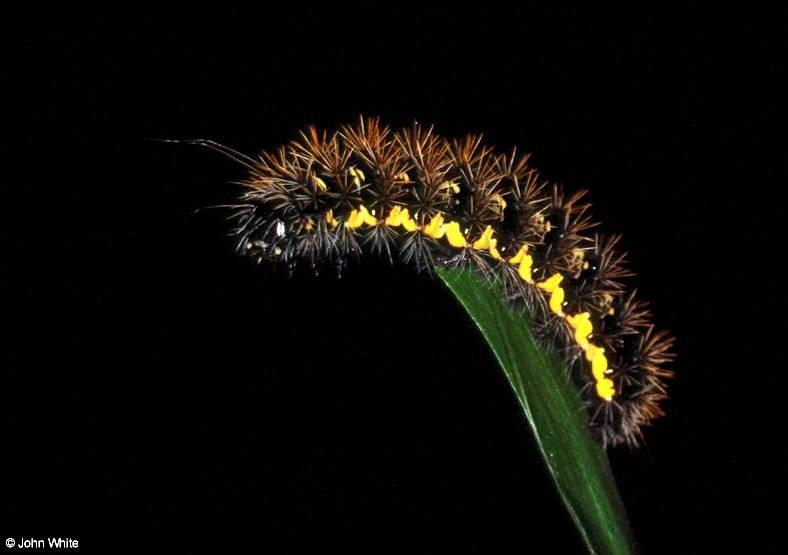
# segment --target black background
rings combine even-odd
[[[350,552],[479,553],[584,552],[581,543],[557,496],[506,382],[468,318],[440,284],[411,271],[371,261],[352,267],[343,279],[299,273],[291,279],[235,256],[220,213],[195,209],[228,201],[242,172],[229,161],[200,148],[152,142],[150,138],[212,138],[249,154],[284,143],[307,123],[333,128],[362,114],[378,115],[397,127],[418,118],[450,136],[478,130],[501,149],[519,145],[546,176],[574,188],[588,188],[605,230],[623,232],[639,290],[652,302],[658,323],[679,337],[667,417],[647,432],[644,449],[611,451],[614,469],[643,553],[778,550],[770,504],[780,467],[776,450],[784,433],[778,379],[786,363],[771,316],[786,308],[774,241],[781,211],[777,167],[784,154],[776,129],[780,14],[707,10],[548,10],[487,4],[438,8],[401,4],[314,8],[265,6],[258,9],[69,11],[7,14],[4,35],[7,182],[3,185],[4,329],[2,337],[3,537],[73,536],[86,551],[248,549],[277,553],[337,549]]]

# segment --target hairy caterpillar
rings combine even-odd
[[[499,284],[510,301],[524,307],[537,338],[561,353],[589,409],[591,430],[606,445],[637,445],[642,436],[642,427],[663,414],[658,404],[667,397],[663,380],[673,374],[661,366],[671,361],[672,338],[652,326],[647,306],[621,282],[632,274],[624,267],[625,255],[615,249],[620,237],[597,234],[582,192],[567,196],[559,186],[544,181],[528,163],[528,156],[498,153],[483,144],[480,136],[470,135],[461,140],[448,140],[417,124],[395,132],[374,119],[363,118],[332,133],[310,128],[290,144],[254,159],[211,141],[198,141],[242,163],[249,171],[239,203],[232,206],[239,251],[259,261],[284,264],[292,271],[300,261],[315,270],[330,263],[341,273],[348,259],[367,252],[412,264],[420,271],[430,271],[436,264],[472,266]]]

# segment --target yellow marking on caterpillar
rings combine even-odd
[[[389,214],[384,221],[385,225],[393,227],[397,227],[402,224],[402,220],[401,213],[402,209],[400,205],[395,205],[391,210]]]
[[[568,263],[568,267],[578,275],[583,269],[587,269],[588,263],[585,259],[585,251],[576,247],[572,252],[571,257]]]
[[[603,399],[608,402],[612,401],[614,394],[615,396],[616,391],[614,387],[613,381],[608,378],[604,378],[596,384],[596,389],[597,395]]]
[[[351,229],[355,229],[359,227],[363,224],[363,216],[361,216],[359,210],[353,209],[348,217],[345,222],[345,226]]]
[[[339,221],[335,219],[332,209],[329,209],[325,216],[325,218],[326,222],[330,225],[332,229],[336,227],[339,223]]]
[[[518,273],[523,280],[527,283],[533,283],[532,271],[533,259],[531,255],[525,255],[523,259],[520,263]]]
[[[498,194],[494,194],[491,198],[491,203],[493,203],[493,210],[496,214],[502,218],[505,210],[507,206],[507,204],[502,195]]]
[[[410,232],[415,231],[419,228],[418,223],[411,217],[407,208],[402,209],[400,216],[402,225],[406,230]]]
[[[560,288],[560,284],[564,278],[560,273],[556,273],[544,281],[537,283],[537,286],[542,289],[548,293],[551,293]]]
[[[311,218],[308,218],[306,221],[305,228],[307,231],[311,231],[313,228],[314,227]]]
[[[524,244],[517,253],[517,254],[510,258],[509,261],[512,264],[519,264],[524,258],[527,254],[528,246]]]
[[[365,181],[365,175],[361,170],[351,166],[347,172],[352,176],[352,180],[356,188],[361,188],[361,184]]]
[[[477,250],[488,250],[492,236],[494,231],[490,225],[488,225],[485,230],[479,238],[473,244],[473,248]]]
[[[563,317],[563,304],[565,297],[565,290],[559,285],[563,279],[563,277],[560,273],[556,273],[548,279],[542,282],[537,283],[537,286],[550,294],[549,306],[552,312]]]
[[[527,253],[528,249],[528,245],[523,245],[517,253],[517,254],[509,259],[509,262],[514,265],[518,265],[518,273],[523,281],[530,284],[533,283],[532,273],[533,261],[533,257]]]
[[[369,212],[365,206],[361,205],[359,208],[360,214],[362,215],[364,223],[370,226],[377,225],[377,219]]]
[[[534,216],[534,221],[535,227],[543,233],[549,233],[552,228],[550,221],[541,213]]]
[[[596,391],[598,396],[607,401],[611,401],[615,393],[613,381],[606,377],[608,371],[608,362],[604,352],[604,348],[591,344],[588,338],[593,331],[593,325],[590,320],[590,313],[584,312],[573,316],[567,315],[566,320],[575,331],[575,340],[580,347],[584,350],[586,359],[591,363],[591,372],[593,377],[596,382]]]
[[[460,188],[457,182],[453,180],[449,180],[442,182],[438,189],[449,189],[455,194],[459,194]]]
[[[496,259],[500,259],[502,258],[497,248],[497,239],[493,238],[494,231],[490,225],[488,225],[480,238],[473,243],[473,248],[477,250],[488,250],[491,256]]]
[[[404,181],[402,182],[408,183],[411,181],[409,176],[408,173],[404,171],[396,175],[397,180]]]
[[[551,294],[549,302],[549,306],[552,312],[558,315],[563,315],[563,305],[565,297],[565,292],[563,288],[557,287]]]
[[[346,227],[353,229],[360,227],[365,224],[372,226],[377,224],[377,219],[369,213],[368,209],[364,205],[360,205],[358,209],[352,210],[345,223]]]
[[[589,344],[588,338],[593,331],[593,325],[590,320],[590,312],[583,312],[573,316],[569,315],[566,317],[567,321],[575,331],[575,341],[581,348],[586,349]]]
[[[605,378],[605,375],[608,368],[608,362],[606,357],[604,354],[604,348],[594,346],[594,349],[589,349],[586,353],[593,353],[591,361],[592,375],[598,382]]]
[[[439,239],[443,237],[445,232],[443,225],[444,219],[442,214],[438,212],[431,220],[423,229],[422,232],[426,235],[436,239]]]
[[[602,300],[599,306],[600,311],[605,312],[605,315],[612,315],[616,313],[613,307],[614,298],[611,294],[607,293],[602,293]]]
[[[588,343],[585,348],[585,357],[591,364],[591,372],[596,382],[596,391],[598,396],[606,401],[610,402],[616,392],[613,381],[609,379],[606,375],[609,371],[607,358],[604,354],[604,348]]]
[[[459,223],[455,221],[452,221],[443,225],[443,230],[448,241],[451,246],[457,248],[465,248],[468,244],[460,229]]]
[[[314,177],[313,175],[313,180],[316,185],[319,189],[323,191],[327,191],[328,188],[325,182],[319,177],[315,175]]]

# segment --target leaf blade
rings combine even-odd
[[[625,511],[612,474],[606,452],[593,439],[588,430],[588,416],[577,390],[557,357],[539,345],[532,334],[525,315],[512,308],[503,298],[499,289],[494,287],[477,272],[468,269],[438,268],[436,272],[464,307],[482,333],[504,372],[518,399],[559,493],[590,553],[630,554],[637,551]]]

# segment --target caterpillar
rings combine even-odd
[[[376,118],[362,118],[331,133],[311,127],[277,151],[252,158],[212,141],[199,141],[244,165],[249,172],[237,203],[231,205],[239,251],[261,263],[283,264],[291,272],[301,263],[315,271],[332,264],[340,276],[350,259],[370,254],[413,265],[417,270],[429,272],[438,265],[472,267],[499,284],[510,303],[523,309],[538,340],[561,354],[588,408],[591,433],[606,446],[640,444],[644,427],[663,414],[660,404],[667,396],[664,382],[673,373],[663,367],[674,359],[670,334],[654,329],[649,308],[623,281],[633,275],[626,267],[626,254],[618,251],[620,236],[596,233],[585,191],[566,195],[561,186],[543,179],[529,163],[529,155],[498,152],[483,143],[480,134],[450,140],[417,123],[396,132]]]

